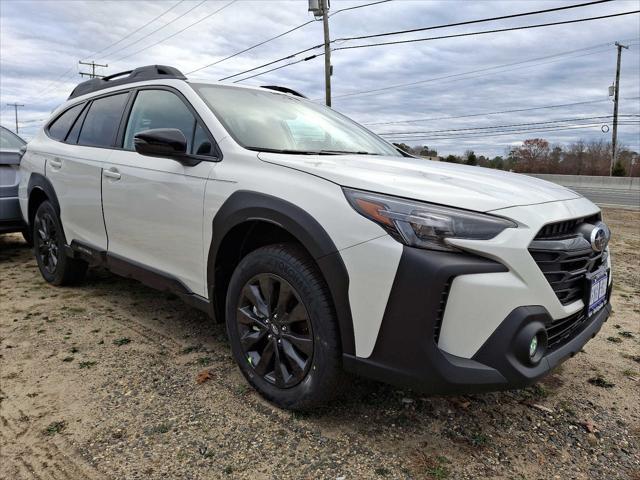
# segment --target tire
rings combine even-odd
[[[337,321],[325,281],[314,262],[304,250],[295,244],[278,244],[257,249],[243,258],[232,275],[226,297],[226,324],[233,355],[246,379],[264,398],[282,408],[293,410],[307,410],[330,400],[335,396],[342,382],[341,352]],[[276,368],[280,359],[281,369]]]
[[[66,241],[60,220],[52,204],[47,200],[39,205],[34,217],[32,235],[34,246],[34,252],[41,274],[46,281],[54,285],[68,285],[78,283],[84,278],[88,266],[86,262],[67,256],[65,252]]]
[[[22,236],[26,243],[29,247],[33,247],[33,241],[32,234],[31,230],[27,227],[21,231]]]

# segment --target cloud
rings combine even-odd
[[[472,128],[612,114],[612,105],[607,99],[607,89],[615,75],[615,48],[611,45],[554,58],[478,72],[365,95],[339,97],[344,94],[447,76],[528,60],[620,40],[632,43],[631,49],[623,53],[621,87],[621,114],[640,114],[640,94],[639,15],[635,15],[590,22],[510,32],[335,52],[332,56],[334,108],[363,123],[431,117],[454,116],[602,99],[602,102],[555,109],[371,127],[376,132],[425,131]],[[34,133],[53,108],[62,103],[79,80],[77,60],[87,59],[110,65],[99,73],[109,74],[153,63],[174,65],[186,73],[310,20],[306,0],[276,1],[238,1],[213,16],[204,18],[230,1],[184,1],[157,20],[112,47],[106,49],[174,5],[173,1],[58,1],[54,2],[2,1],[0,11],[0,123],[13,126],[13,111],[4,104],[14,102],[26,104],[20,111],[21,131],[27,138]],[[440,1],[400,0],[340,13],[330,17],[332,39],[543,9],[558,5],[542,1]],[[279,39],[193,75],[197,80],[215,80],[323,42],[322,23],[317,21]],[[637,9],[637,1],[621,1],[517,19],[402,35],[402,40],[601,15]],[[320,100],[325,96],[322,57],[245,81],[248,85],[283,84]],[[486,155],[502,154],[507,147],[531,135],[515,134],[497,136],[451,137],[408,142],[426,144],[444,154],[459,154],[470,148]],[[610,139],[597,128],[536,133],[554,143],[566,143],[579,139]],[[620,125],[620,142],[640,151],[639,125]],[[364,2],[332,0],[332,12]],[[202,19],[196,26],[177,32]],[[336,41],[336,47],[348,44]]]

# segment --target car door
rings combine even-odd
[[[129,93],[125,92],[102,97],[70,107],[51,124],[46,132],[55,142],[50,142],[46,157],[45,174],[52,184],[56,193],[60,207],[61,220],[67,242],[78,241],[85,243],[97,249],[107,250],[107,238],[102,214],[101,191],[101,175],[103,164],[108,158],[111,152],[121,120]]]
[[[203,204],[206,183],[216,159],[213,140],[192,108],[178,92],[167,88],[154,87],[139,89],[129,109],[128,118],[120,141],[122,148],[113,152],[103,172],[102,187],[104,217],[109,241],[109,254],[178,281],[194,293],[206,296],[205,270],[206,266],[203,242]],[[188,142],[188,152],[198,154],[203,161],[194,166],[187,166],[174,159],[144,156],[134,150],[134,137],[138,132],[158,128],[176,128],[182,131]]]

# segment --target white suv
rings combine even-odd
[[[428,392],[445,393],[517,388],[532,383],[581,349],[609,317],[611,281],[608,242],[610,235],[595,204],[566,188],[533,178],[495,170],[430,161],[409,156],[353,121],[284,87],[242,87],[211,83],[191,83],[174,67],[150,66],[80,84],[30,143],[20,165],[23,173],[19,189],[21,211],[33,232],[37,262],[44,278],[57,286],[81,280],[89,265],[101,265],[160,289],[171,291],[226,324],[233,354],[245,377],[264,397],[285,408],[306,409],[329,398],[338,390],[343,370]]]

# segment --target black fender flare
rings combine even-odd
[[[348,293],[349,287],[349,276],[341,256],[331,238],[318,221],[303,209],[283,199],[256,191],[240,190],[233,193],[223,204],[214,217],[212,228],[212,239],[208,257],[207,270],[208,291],[212,302],[215,277],[215,268],[218,251],[227,233],[237,226],[248,221],[263,221],[279,226],[297,239],[315,260],[328,285],[338,319],[343,353],[355,354],[354,332]]]
[[[46,195],[53,206],[59,218],[60,218],[60,205],[53,186],[49,179],[40,173],[32,173],[29,179],[27,191],[28,205],[28,212],[30,208],[29,203],[31,196],[33,190],[39,189]],[[31,220],[29,217],[27,221]]]

